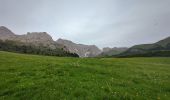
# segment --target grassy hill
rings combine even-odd
[[[169,100],[170,96],[170,58],[78,58],[41,56],[20,54],[6,52],[0,51],[0,100],[21,100],[25,99],[32,100],[55,100],[59,99],[64,100],[76,99],[81,100],[81,99],[88,100],[117,100],[115,99],[128,100],[133,99],[154,100],[158,99],[165,100]]]

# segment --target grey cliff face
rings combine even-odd
[[[76,53],[81,57],[93,57],[101,53],[101,50],[97,47],[94,45],[86,45],[73,43],[72,41],[62,39],[58,39],[56,42],[65,46],[66,46],[71,53]]]
[[[54,42],[51,36],[49,35],[45,32],[30,32],[32,33],[28,32],[27,34],[23,35],[18,35],[17,38],[14,39],[25,43],[32,43],[36,45],[40,45],[47,46],[53,44]]]

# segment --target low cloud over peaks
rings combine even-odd
[[[126,46],[131,46],[137,44],[155,42],[168,36],[170,36],[170,19],[169,21],[170,15],[170,0],[109,0],[51,0],[0,0],[0,25],[6,26],[15,31],[15,33],[24,34],[29,31],[46,31],[56,40],[59,38],[63,38],[74,41],[78,43],[89,44],[94,44],[100,47],[100,48],[108,46],[112,47],[119,46],[117,47]]]

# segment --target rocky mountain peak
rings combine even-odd
[[[30,43],[36,45],[40,45],[49,46],[53,48],[55,47],[54,44],[55,44],[52,38],[48,33],[44,32],[28,32],[27,34],[21,35],[17,35],[12,32],[12,31],[7,28],[3,26],[0,26],[0,40],[8,40],[17,41],[25,43]]]
[[[6,35],[14,35],[14,33],[10,30],[4,26],[0,26],[0,34],[3,35],[1,34]]]
[[[9,39],[15,36],[15,35],[12,31],[7,28],[3,26],[0,26],[0,39],[3,40]]]

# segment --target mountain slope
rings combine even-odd
[[[155,43],[155,44],[160,45],[163,47],[165,47],[169,45],[170,43],[170,37],[166,38]]]
[[[97,46],[93,45],[86,45],[73,43],[72,41],[62,39],[58,39],[56,42],[59,44],[61,44],[67,47],[65,48],[68,48],[69,52],[78,54],[80,57],[95,57],[97,55],[101,53],[101,51]]]
[[[124,57],[127,56],[170,56],[169,52],[170,50],[170,37],[169,37],[167,38],[166,38],[155,43],[151,44],[147,44],[137,45],[130,48],[126,51],[116,56]]]

